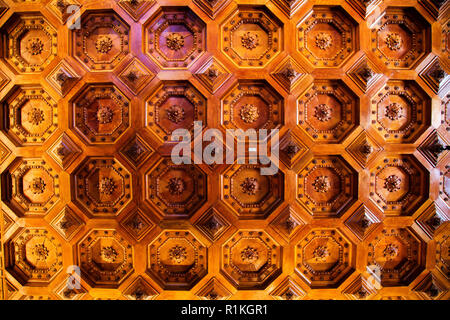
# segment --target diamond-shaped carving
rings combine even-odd
[[[384,149],[364,130],[346,149],[353,157],[362,167],[366,167],[368,163],[369,163]]]
[[[0,212],[0,214],[3,214],[3,218],[4,234],[6,234],[9,230],[15,223],[15,221],[7,214],[3,212]]]
[[[373,86],[377,81],[383,77],[383,74],[379,72],[378,68],[373,64],[366,58],[362,56],[347,72],[348,76],[356,83],[361,90],[365,92]]]
[[[304,92],[299,98],[298,103],[298,124],[301,129],[315,141],[319,143],[335,143],[339,142],[352,131],[359,122],[358,109],[358,99],[343,82],[332,80],[316,80],[309,89]]]
[[[347,297],[352,300],[369,300],[376,295],[377,291],[371,283],[367,279],[362,276],[358,276],[349,286],[344,289],[343,294]]]
[[[365,205],[361,205],[345,222],[345,224],[361,241],[368,236],[376,227],[381,222],[380,218],[370,211]]]
[[[288,17],[292,17],[297,10],[307,1],[305,0],[273,0],[273,1]]]
[[[61,299],[66,300],[80,300],[87,294],[87,290],[83,287],[78,288],[72,284],[70,283],[71,279],[72,278],[66,277],[59,285],[58,284],[54,290],[54,291]],[[80,285],[80,282],[76,284]],[[70,288],[69,284],[71,284]]]
[[[159,294],[159,292],[155,289],[141,276],[139,276],[123,293],[126,298],[130,300],[152,300],[156,298]]]
[[[214,19],[218,13],[226,7],[231,1],[232,0],[194,0],[194,4],[195,3],[212,19]]]
[[[271,74],[271,75],[283,88],[287,90],[287,92],[291,92],[300,81],[303,77],[306,72],[304,70],[295,60],[290,57],[286,57]]]
[[[136,21],[138,21],[140,17],[152,7],[156,2],[155,0],[117,0],[119,5],[120,6],[129,13],[132,18]]]
[[[134,211],[125,219],[120,223],[128,232],[130,234],[139,242],[154,226],[150,219],[139,209]]]
[[[307,293],[303,290],[301,288],[291,277],[287,277],[284,281],[279,284],[270,294],[273,297],[279,300],[301,300],[306,294]]]
[[[65,24],[69,17],[70,17],[74,14],[75,10],[74,8],[80,8],[81,6],[80,2],[76,0],[53,0],[48,3],[46,7],[57,17],[62,24]]]
[[[65,240],[70,241],[81,229],[85,224],[67,205],[52,221],[50,224]]]
[[[213,276],[195,295],[197,296],[204,300],[226,300],[231,297],[232,293],[218,280],[214,277]]]
[[[4,162],[9,155],[11,154],[11,150],[1,141],[0,142],[0,164]]]
[[[429,237],[433,238],[435,234],[437,229],[446,222],[450,220],[449,214],[448,210],[442,210],[436,203],[432,203],[417,219],[416,222]]]
[[[425,276],[425,277],[422,281],[415,286],[413,290],[415,292],[422,298],[425,300],[442,300],[448,291],[447,286],[439,281],[439,280],[434,274],[430,273]]]
[[[0,69],[0,92],[10,81],[10,80]]]
[[[122,80],[127,86],[129,88],[136,94],[140,92],[154,77],[155,75],[151,73],[145,65],[141,62],[138,59],[134,58],[119,75],[118,78]]]
[[[418,148],[418,149],[424,156],[433,166],[437,165],[439,161],[447,155],[450,149],[449,143],[444,138],[439,135],[437,131],[433,131],[422,143]]]
[[[305,223],[303,219],[296,213],[292,206],[288,206],[282,210],[280,214],[270,223],[271,227],[273,228],[288,241]]]
[[[345,0],[364,18],[365,18],[375,9],[379,8],[380,3],[381,4],[382,0]]]
[[[145,141],[141,136],[136,134],[133,138],[129,139],[127,143],[119,152],[133,167],[137,168],[144,164],[147,159],[153,154],[153,150]]]
[[[65,96],[67,94],[80,78],[80,77],[70,66],[65,60],[60,62],[46,78],[46,79],[51,85],[61,96]]]
[[[207,236],[210,240],[214,241],[218,239],[231,225],[226,220],[216,209],[212,208],[206,212],[196,223],[195,221],[195,226]]]
[[[441,90],[439,89],[446,87],[447,84],[450,83],[450,78],[448,73],[444,69],[442,61],[436,56],[419,74],[419,75],[432,89],[436,94]]]
[[[201,81],[204,86],[212,93],[214,93],[232,76],[229,70],[221,63],[215,58],[211,57],[208,61],[195,72],[194,75],[197,79]]]
[[[9,9],[6,3],[5,2],[0,0],[0,17]]]
[[[70,166],[76,158],[80,155],[82,151],[73,141],[66,133],[63,133],[52,145],[46,152],[51,156],[53,160],[57,163],[64,169]]]
[[[6,102],[4,108],[7,132],[16,143],[23,145],[34,145],[43,144],[53,133],[57,127],[58,121],[57,104],[53,98],[40,87],[28,86],[23,86],[18,88]]]
[[[357,29],[354,21],[341,7],[336,7],[314,6],[307,16],[300,22],[297,28],[297,49],[314,67],[319,68],[338,67],[356,51],[357,47],[356,41],[357,35]]]
[[[281,160],[284,164],[290,168],[292,168],[297,161],[302,158],[305,153],[308,152],[308,148],[302,141],[293,131],[289,130],[282,138],[279,143],[279,155]]]

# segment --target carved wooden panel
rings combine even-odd
[[[450,149],[450,6],[448,1],[425,0],[177,0],[0,0],[0,299],[29,300],[78,300],[101,299],[142,300],[164,299],[239,300],[253,299],[300,300],[340,299],[361,300],[450,300]],[[175,163],[170,154],[179,141],[171,134],[183,128],[192,135],[181,155],[192,155],[190,163]],[[276,171],[272,174],[264,174],[269,165],[254,155],[266,150]],[[246,134],[247,144],[238,152],[239,143],[238,128]],[[76,267],[80,268],[80,286],[70,286]],[[213,157],[223,163],[205,161],[214,146]],[[193,159],[201,150],[203,160]]]

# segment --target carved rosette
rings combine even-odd
[[[77,244],[77,257],[81,270],[83,278],[89,281],[93,287],[117,288],[128,276],[134,272],[133,265],[133,248],[116,230],[102,229],[93,229]]]
[[[264,219],[283,201],[284,193],[284,174],[280,171],[273,175],[261,175],[261,169],[265,167],[258,165],[248,164],[246,165],[233,165],[222,175],[222,200],[242,219]]]
[[[390,7],[385,11],[374,25],[371,32],[371,47],[375,57],[389,68],[396,69],[408,69],[414,66],[430,49],[430,45],[427,43],[430,29],[429,25],[414,9],[410,10],[407,8],[394,8]]]
[[[193,134],[194,125],[194,121],[201,121],[203,126],[206,126],[206,98],[188,82],[181,81],[179,82],[164,82],[162,86],[147,100],[146,107],[147,116],[146,127],[154,134],[158,137],[160,142],[170,141],[172,132],[177,129],[185,129],[190,130]]]
[[[73,201],[90,216],[99,217],[109,217],[117,215],[128,205],[131,200],[132,196],[131,176],[127,169],[115,159],[108,157],[91,157],[81,164],[72,176],[72,184],[75,191]]]
[[[273,58],[279,54],[282,48],[282,26],[281,22],[263,7],[258,7],[254,9],[250,9],[243,6],[238,6],[238,9],[222,24],[221,31],[221,49],[228,58],[239,67],[247,67],[256,68],[266,66]]]
[[[5,111],[7,115],[6,120],[8,124],[7,129],[8,135],[18,143],[22,145],[39,145],[44,143],[53,133],[57,129],[58,121],[57,104],[53,98],[40,87],[19,87],[7,101]]]
[[[145,200],[163,216],[173,218],[185,218],[190,216],[206,202],[207,196],[207,175],[195,165],[174,165],[170,159],[161,159],[158,163],[151,168],[145,175],[145,180],[146,186],[144,194]]]
[[[314,67],[319,68],[338,67],[353,54],[357,50],[356,39],[356,23],[343,10],[334,8],[317,6],[313,8],[309,15],[302,20],[297,27],[297,49]]]
[[[375,205],[387,215],[393,216],[412,215],[419,206],[428,198],[429,186],[429,175],[425,168],[420,165],[414,157],[405,155],[399,157],[387,156],[374,165],[370,171],[370,179],[369,194],[370,198]]]
[[[45,286],[49,284],[52,280],[61,270],[63,265],[62,258],[62,250],[60,242],[44,228],[24,228],[12,239],[5,245],[7,257],[7,269],[14,277],[18,281],[23,285]]]
[[[388,143],[413,142],[427,127],[429,123],[430,103],[431,103],[429,98],[416,83],[412,82],[391,80],[371,98],[371,123],[373,132],[378,132],[384,139]]]
[[[7,36],[7,50],[6,61],[20,73],[33,73],[42,72],[51,62],[57,55],[57,34],[55,29],[40,15],[27,15],[19,16],[8,29],[4,31]]]
[[[424,269],[424,255],[425,245],[411,230],[407,229],[385,229],[380,233],[369,243],[367,256],[368,254],[367,270],[375,276],[382,286],[388,287],[393,286],[400,286],[407,285]]]
[[[315,217],[338,217],[344,213],[346,209],[357,199],[357,174],[342,158],[335,156],[328,157],[317,157],[308,163],[298,174],[298,179],[297,200],[306,208],[309,213]]]
[[[336,229],[314,229],[307,234],[296,246],[295,263],[296,267],[295,271],[313,288],[324,288],[322,287],[332,288],[336,287],[346,279],[354,269],[355,260],[353,253],[353,245],[341,232]]]
[[[146,52],[162,69],[185,69],[190,67],[194,61],[200,57],[206,50],[206,27],[202,20],[195,15],[191,10],[186,7],[185,9],[171,9],[164,6],[145,26],[145,42]]]
[[[3,190],[5,201],[16,214],[20,216],[27,215],[46,215],[49,211],[59,200],[59,175],[55,173],[53,169],[43,160],[39,158],[20,158],[15,162],[2,175],[10,182]]]
[[[129,26],[124,22],[113,12],[107,13],[91,13],[84,15],[81,19],[81,28],[72,31],[72,38],[73,48],[72,55],[82,63],[87,68],[91,71],[99,71],[112,70],[129,54]]]
[[[130,114],[130,102],[128,98],[113,85],[89,85],[73,100],[74,116],[73,121],[76,132],[89,143],[94,144],[109,143],[113,143],[129,128]]]
[[[164,230],[148,247],[148,262],[147,271],[151,277],[161,285],[165,290],[189,290],[207,274],[208,264],[207,247],[189,231],[179,230]]]
[[[250,81],[241,81],[226,94],[222,101],[222,112],[223,118],[222,123],[225,128],[230,129],[241,129],[245,131],[248,129],[273,129],[278,127],[282,124],[283,118],[282,113],[284,102],[281,97],[268,83],[260,81],[248,82]]]
[[[316,80],[311,88],[305,92],[299,97],[298,104],[298,126],[315,141],[321,143],[321,142],[334,143],[341,141],[349,132],[353,130],[358,123],[358,99],[341,81],[334,81]]]
[[[281,262],[282,257],[281,246],[277,243],[264,231],[254,230],[250,231],[246,230],[241,230],[236,233],[222,246],[221,265],[221,271],[234,286],[241,290],[260,290],[266,288],[269,283],[277,276],[281,273]]]

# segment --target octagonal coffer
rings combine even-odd
[[[39,86],[22,86],[15,89],[9,97],[3,102],[3,111],[5,116],[2,130],[18,145],[28,146],[31,145],[41,145],[50,137],[57,128],[58,124],[58,113],[56,101]]]
[[[113,143],[129,128],[130,120],[130,99],[118,89],[114,84],[89,84],[76,96],[72,102],[72,125],[76,133],[82,137],[88,144],[100,144]]]
[[[324,68],[339,67],[351,56],[358,50],[358,39],[357,41],[358,31],[357,24],[341,7],[314,6],[308,15],[301,21],[297,27],[297,49],[304,58],[310,62],[315,68]]]
[[[415,66],[427,53],[431,51],[431,45],[430,26],[422,16],[413,8],[408,8],[388,7],[371,27],[371,48],[374,55],[377,59],[391,69],[409,69]]]
[[[295,259],[296,271],[306,282],[311,288],[334,288],[339,286],[354,270],[355,265],[354,248],[354,244],[347,239],[338,229],[314,229],[307,234],[295,247]]]
[[[298,104],[298,124],[301,129],[316,142],[321,143],[337,143],[343,140],[359,123],[359,99],[342,81],[336,80],[316,80],[311,87],[299,97]]]
[[[263,230],[241,230],[236,233],[222,246],[221,263],[221,272],[234,286],[240,290],[261,290],[267,287],[282,271],[282,247]]]
[[[144,26],[145,41],[144,42],[144,51],[161,69],[188,69],[206,50],[206,25],[198,16],[187,7],[161,7],[157,12]]]
[[[413,281],[420,273],[424,269],[425,259],[425,243],[419,238],[408,228],[400,228],[398,229],[384,229],[369,243],[367,256],[367,270],[381,285],[386,287],[407,285]]]
[[[71,39],[72,43],[71,52],[73,56],[86,68],[90,71],[105,71],[112,70],[129,54],[129,37],[130,27],[113,11],[105,12],[87,12],[81,18],[81,27],[71,31]]]
[[[132,184],[131,175],[125,167],[115,159],[111,157],[90,157],[85,160],[76,170],[71,176],[72,192],[72,197],[77,206],[83,209],[88,216],[99,217],[113,217],[118,215],[130,202],[132,198]]]
[[[146,128],[157,137],[161,143],[167,142],[171,142],[171,136],[173,131],[179,129],[185,129],[190,131],[192,136],[194,132],[194,121],[201,121],[204,128],[206,125],[206,112],[207,102],[205,97],[190,83],[186,81],[164,81],[160,87],[147,99],[146,108]]]
[[[62,248],[60,242],[44,228],[23,228],[5,245],[7,268],[10,273],[23,285],[38,286],[47,286],[61,270],[63,265],[62,256]]]
[[[6,55],[4,58],[8,64],[20,73],[40,73],[46,68],[57,55],[57,33],[55,28],[40,14],[20,14],[12,17],[1,31],[5,36],[4,48]]]
[[[208,266],[208,249],[196,236],[189,231],[183,230],[164,230],[148,247],[148,264],[147,271],[151,277],[159,283],[165,290],[189,290],[207,274]]]
[[[76,251],[78,263],[81,269],[83,279],[85,279],[94,287],[117,288],[128,276],[134,272],[134,266],[133,268],[134,258],[133,248],[116,230],[110,229],[93,229],[84,238],[79,241],[76,247]]]
[[[237,66],[243,68],[263,68],[281,52],[283,47],[283,25],[265,6],[255,6],[239,5],[236,11],[231,14],[221,26],[221,30],[220,43],[222,52]]]
[[[338,156],[318,156],[307,163],[299,173],[297,178],[298,182],[297,199],[310,214],[314,217],[340,217],[356,200],[358,196],[358,176],[356,171],[342,158]]]
[[[7,169],[2,174],[2,200],[19,216],[38,216],[47,214],[59,200],[60,185],[59,184],[59,175],[45,161],[40,158],[19,158]]]
[[[412,155],[387,155],[385,158],[374,164],[370,171],[370,175],[369,196],[373,203],[388,216],[410,216],[429,198],[429,173]]]
[[[197,165],[185,164],[176,165],[168,158],[162,159],[146,172],[144,178],[145,183],[144,200],[159,212],[162,217],[169,218],[188,218],[206,202],[207,198],[207,176]]]
[[[388,143],[412,143],[427,129],[431,122],[431,100],[427,94],[413,81],[389,80],[377,93],[372,96],[371,103],[371,126],[370,130],[375,134],[380,135]]]

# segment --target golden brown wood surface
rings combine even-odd
[[[449,300],[450,281],[450,170],[448,145],[450,141],[450,1],[433,0],[0,0],[0,169],[1,173],[0,296],[4,299],[437,299]],[[261,164],[175,164],[171,161],[172,131],[182,128],[194,131],[194,121],[202,121],[205,129],[279,129],[279,171],[274,175],[261,175]],[[68,288],[69,270],[81,269],[80,287]]]

